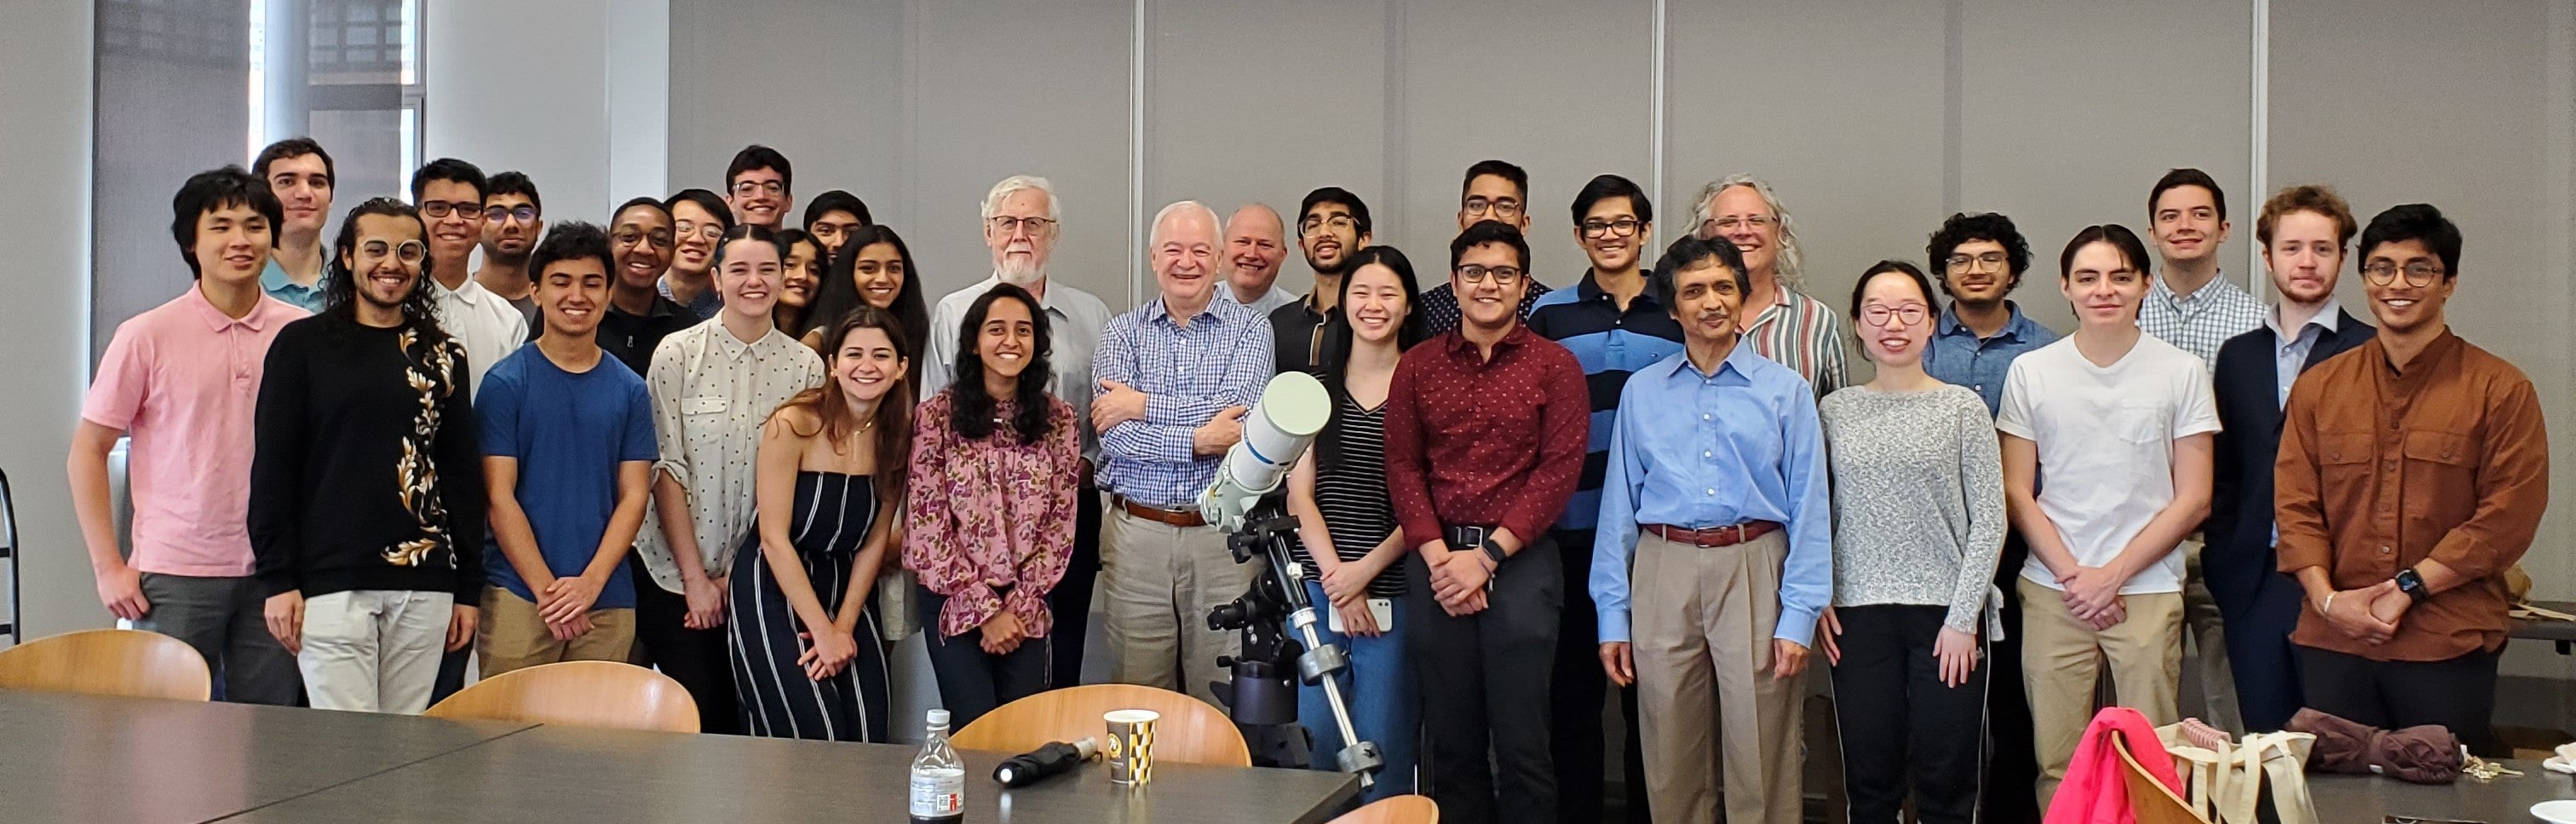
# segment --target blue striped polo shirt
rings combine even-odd
[[[1574,354],[1586,376],[1591,409],[1590,434],[1582,473],[1574,494],[1556,525],[1558,529],[1585,530],[1595,526],[1619,400],[1630,374],[1683,350],[1681,325],[1655,298],[1650,290],[1639,294],[1623,312],[1612,295],[1600,289],[1589,269],[1574,288],[1555,290],[1539,298],[1530,311],[1527,323],[1533,332],[1559,343]]]

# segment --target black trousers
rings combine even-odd
[[[2500,651],[2477,651],[2448,660],[2428,662],[2380,661],[2302,645],[2298,650],[2304,667],[2307,707],[2385,730],[2430,724],[2448,728],[2473,754],[2493,758],[2508,755],[2491,725]]]
[[[1934,648],[1948,608],[1922,605],[1867,605],[1835,609],[1844,631],[1837,639],[1842,659],[1830,668],[1850,819],[1855,824],[1901,821],[1910,783],[1919,820],[1928,824],[1968,824],[1976,819],[1980,784],[1988,666],[1986,656],[1959,687],[1943,685]]]
[[[1002,705],[1049,689],[1051,643],[1046,638],[1025,641],[1007,655],[993,655],[982,650],[980,629],[952,637],[941,637],[938,619],[947,599],[923,587],[917,590],[919,617],[941,699],[941,706],[950,712],[952,729],[960,730]],[[1064,629],[1063,617],[1057,614],[1049,636]]]
[[[1981,669],[1987,680],[1986,766],[1982,799],[1986,824],[2037,824],[2042,820],[2034,792],[2040,771],[2036,762],[2032,720],[2022,673],[2021,640],[2012,629],[2022,626],[2016,581],[2030,550],[2017,532],[2008,532],[1994,579],[2002,593],[2002,622],[2008,630],[2002,639],[1989,639]]]
[[[2300,616],[2305,591],[2293,579],[2271,569],[2273,554],[2268,548],[2258,548],[2262,567],[2235,574],[2239,580],[2222,580],[2218,566],[2205,554],[2202,567],[2209,575],[2210,590],[2222,614],[2228,658],[2243,722],[2251,732],[2279,731],[2306,702],[2304,676],[2296,646],[2288,639]]]
[[[1564,824],[1595,824],[1603,820],[1606,794],[1604,729],[1600,715],[1610,684],[1599,660],[1598,612],[1588,590],[1595,529],[1551,531],[1558,550],[1565,582],[1551,695],[1551,746],[1558,786],[1558,820]],[[1652,821],[1647,804],[1635,688],[1618,690],[1625,731],[1626,820],[1634,824]]]
[[[1047,642],[1051,658],[1048,684],[1054,686],[1074,686],[1082,683],[1081,673],[1095,584],[1100,568],[1100,540],[1103,513],[1100,491],[1086,477],[1077,496],[1077,520],[1072,552],[1065,573],[1048,597],[1053,623]],[[951,705],[953,729],[963,729],[964,723]],[[935,627],[935,622],[927,622],[924,627]]]
[[[726,628],[720,626],[703,630],[686,629],[684,622],[687,611],[685,596],[662,589],[633,556],[629,557],[636,583],[636,642],[638,663],[654,667],[683,686],[696,702],[701,720],[701,732],[716,734],[742,734],[742,723],[730,659]],[[760,562],[756,554],[748,560]]]
[[[1422,690],[1424,731],[1429,741],[1429,792],[1449,824],[1550,821],[1557,818],[1557,793],[1550,744],[1550,695],[1564,583],[1557,546],[1542,535],[1497,569],[1486,610],[1462,617],[1448,616],[1432,594],[1427,565],[1418,553],[1406,554],[1407,586],[1422,597],[1405,598],[1410,624],[1406,640]]]

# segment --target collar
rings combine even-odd
[[[1069,317],[1067,310],[1057,301],[1061,297],[1059,290],[1067,287],[1061,284],[1054,284],[1050,281],[1047,288],[1039,299],[1040,307],[1052,317],[1059,318]],[[965,294],[979,295],[997,285],[1004,283],[997,273],[987,275],[986,279],[965,291]]]
[[[1493,345],[1497,359],[1504,351],[1518,347],[1536,338],[1536,334],[1529,331],[1527,325],[1515,319],[1509,331]],[[1454,355],[1462,352],[1472,355],[1476,352],[1476,345],[1465,336],[1462,328],[1444,333],[1440,339],[1446,353]]]
[[[204,321],[212,331],[223,332],[235,325],[241,325],[255,332],[264,331],[267,325],[266,303],[273,300],[263,292],[259,294],[250,312],[241,318],[233,318],[225,314],[206,297],[197,283],[192,282],[182,300],[190,307],[190,311]]]
[[[2016,343],[2026,340],[2030,328],[2035,325],[2019,309],[2017,303],[2007,300],[2006,307],[2008,314],[2008,321],[1991,339],[2009,339]],[[1942,309],[1935,327],[1936,336],[1964,335],[1975,338],[1975,331],[1965,325],[1956,312],[1956,301]]]
[[[1578,299],[1583,302],[1609,300],[1612,296],[1598,285],[1595,270],[1588,267],[1582,276],[1574,286]],[[1654,299],[1654,290],[1649,286],[1638,294],[1635,301],[1644,301],[1648,306],[1656,306]],[[1632,312],[1639,307],[1633,300],[1629,308]],[[1645,278],[1646,272],[1641,268],[1639,275]]]
[[[2450,359],[2464,343],[2446,325],[2440,335],[2423,349],[2403,372],[2389,363],[2385,346],[2385,336],[2374,335],[2366,345],[2373,348],[2371,361],[2386,380],[2398,381],[2399,389],[2410,389],[2421,384],[2421,377],[2442,371],[2427,367]]]
[[[320,285],[319,281],[313,286],[304,286],[293,282],[273,256],[267,261],[260,279],[260,284],[264,292],[273,292],[288,288],[305,289],[318,289]]]
[[[2320,327],[2323,334],[2331,335],[2339,330],[2342,311],[2339,304],[2339,298],[2330,295],[2328,299],[2312,317],[2295,332],[2283,328],[2280,321],[2281,307],[2277,304],[2263,314],[2263,325],[2273,333],[2278,341],[2285,345],[2301,336],[2307,327]]]
[[[2153,279],[2152,295],[2160,296],[2172,303],[2181,304],[2195,304],[2221,297],[2230,289],[2234,288],[2232,283],[2228,281],[2222,269],[2214,274],[2210,281],[2192,293],[2187,295],[2173,291],[2165,278],[2160,276]]]
[[[725,360],[740,360],[752,352],[759,343],[766,342],[770,336],[783,334],[772,328],[766,331],[761,338],[749,343],[743,342],[724,326],[721,317],[716,317],[703,322],[709,337],[713,342],[715,349],[713,353]]]
[[[1680,378],[1686,375],[1704,379],[1723,377],[1730,372],[1740,377],[1749,378],[1754,365],[1752,361],[1760,359],[1760,355],[1753,352],[1747,337],[1739,333],[1736,344],[1721,362],[1715,374],[1702,374],[1689,357],[1687,342],[1682,351],[1674,354],[1670,359],[1671,364],[1663,375],[1668,379]]]
[[[1225,318],[1218,308],[1220,301],[1231,303],[1231,299],[1220,295],[1211,294],[1210,299],[1198,312],[1190,316],[1189,320],[1194,323],[1205,321],[1211,321],[1222,324]],[[1163,320],[1177,327],[1179,325],[1168,309],[1164,299],[1158,296],[1144,307],[1149,320]]]
[[[461,301],[468,306],[478,306],[482,298],[492,294],[469,275],[464,286],[450,290],[434,278],[430,278],[434,297],[444,299],[452,297]]]

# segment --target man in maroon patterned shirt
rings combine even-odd
[[[1416,550],[1406,561],[1408,587],[1432,598],[1411,598],[1409,645],[1421,685],[1437,695],[1423,702],[1434,798],[1447,821],[1480,824],[1497,820],[1497,809],[1512,809],[1514,820],[1554,821],[1556,792],[1549,741],[1549,685],[1564,585],[1557,548],[1546,536],[1575,489],[1584,461],[1590,412],[1585,377],[1571,352],[1521,326],[1517,310],[1528,287],[1530,249],[1518,228],[1488,220],[1468,227],[1452,244],[1450,286],[1461,299],[1462,324],[1406,352],[1393,377],[1385,423],[1389,494],[1403,536]]]

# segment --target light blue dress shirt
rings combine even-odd
[[[1928,375],[1947,383],[1967,387],[1977,392],[1992,416],[1998,409],[2011,362],[2020,355],[2052,343],[2061,336],[2026,317],[2014,303],[2006,302],[2010,317],[2006,325],[1992,337],[1980,338],[1956,316],[1955,307],[1944,307],[1935,325],[1934,333],[1924,354],[1923,366]]]
[[[262,289],[267,295],[317,314],[325,308],[324,284],[320,281],[309,287],[294,282],[273,256],[267,263],[260,280]]]
[[[1630,563],[1644,523],[1702,530],[1756,519],[1784,524],[1789,550],[1781,575],[1780,616],[1773,637],[1809,646],[1822,610],[1830,603],[1833,580],[1829,490],[1821,423],[1811,387],[1798,373],[1759,356],[1740,342],[1712,375],[1701,373],[1682,351],[1633,374],[1624,389],[1608,455],[1590,583],[1604,643],[1630,641]]]

